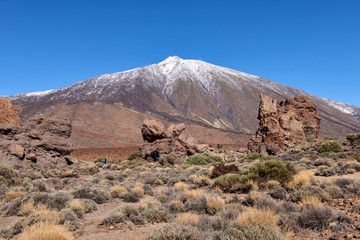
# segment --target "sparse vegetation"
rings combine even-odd
[[[320,146],[318,150],[319,153],[330,152],[342,152],[344,150],[342,145],[340,143],[333,141],[327,141]]]
[[[221,157],[213,155],[206,153],[198,153],[200,154],[196,154],[189,157],[184,161],[184,164],[195,165],[205,165],[216,162],[224,162],[224,161]]]

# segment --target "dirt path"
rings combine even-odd
[[[11,216],[9,217],[4,217],[6,218],[0,217],[0,228],[6,228],[12,224],[14,222],[19,219],[21,218],[17,216]]]
[[[123,240],[141,240],[145,239],[147,235],[165,225],[164,223],[152,224],[148,224],[140,226],[137,226],[130,222],[115,225],[111,227],[107,226],[99,226],[99,223],[105,218],[110,215],[110,213],[119,207],[133,204],[129,203],[125,203],[119,200],[112,202],[98,205],[98,210],[92,213],[86,214],[84,215],[84,219],[81,223],[81,227],[73,233],[77,240]]]

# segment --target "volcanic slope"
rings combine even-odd
[[[257,117],[260,93],[267,95],[278,100],[305,94],[316,106],[322,118],[322,132],[324,136],[338,137],[351,133],[360,131],[360,108],[352,105],[313,96],[295,88],[290,87],[249,74],[197,60],[184,60],[175,56],[167,59],[159,63],[118,73],[106,74],[82,81],[61,89],[41,92],[19,94],[9,97],[19,108],[21,117],[24,122],[35,114],[42,113],[65,116],[72,119],[75,138],[81,147],[89,147],[88,138],[98,138],[101,147],[105,145],[114,146],[137,145],[142,143],[139,131],[143,118],[154,118],[162,120],[166,123],[175,122],[186,122],[196,129],[199,133],[194,130],[194,134],[204,141],[212,142],[239,143],[238,138],[255,133],[258,126]],[[222,137],[216,140],[216,135],[221,133]]]

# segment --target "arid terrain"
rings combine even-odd
[[[109,160],[105,165],[101,161],[85,162],[72,158],[73,164],[53,169],[30,161],[9,166],[1,163],[0,172],[2,182],[0,195],[1,201],[0,236],[5,239],[27,239],[22,237],[31,227],[43,222],[49,225],[59,224],[76,239],[261,239],[347,239],[360,238],[360,173],[359,155],[354,154],[353,136],[347,139],[327,139],[299,146],[280,155],[271,157],[255,153],[245,154],[238,151],[211,148],[211,155],[200,154],[180,164],[161,164],[161,162],[146,162],[136,152],[129,155],[127,160]],[[340,149],[321,150],[329,143],[339,143]],[[205,165],[200,165],[204,159],[210,162]],[[209,156],[223,156],[224,158],[209,158]]]

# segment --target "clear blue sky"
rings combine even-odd
[[[154,1],[66,0],[0,0],[0,74],[1,84],[0,95],[12,95],[18,93],[61,88],[82,80],[106,73],[118,72],[159,62],[171,55],[176,55],[185,59],[201,59],[208,62],[261,76],[267,79],[298,88],[314,95],[354,104],[360,107],[360,0],[280,0],[216,1],[208,0]]]

